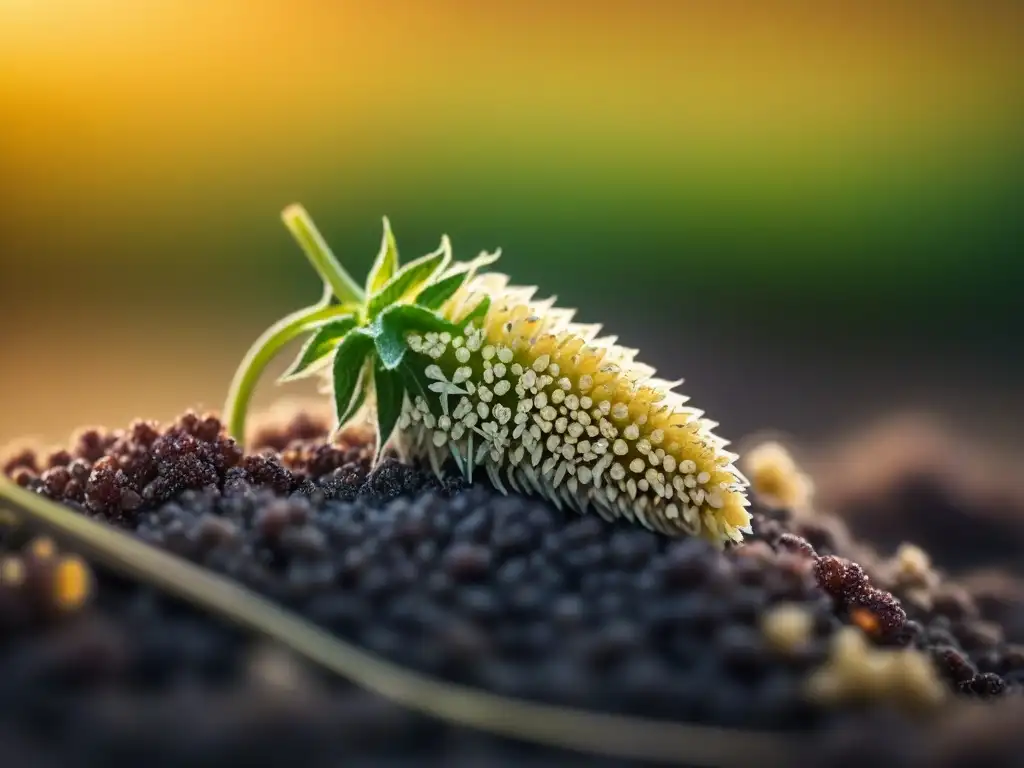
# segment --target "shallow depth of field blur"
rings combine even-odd
[[[378,247],[382,214],[390,215],[404,259],[424,254],[449,233],[458,259],[501,246],[503,270],[616,334],[668,378],[686,378],[685,391],[734,438],[769,428],[805,437],[830,436],[894,410],[927,411],[990,437],[1024,444],[1024,358],[1020,353],[1024,273],[1024,5],[1017,3],[794,4],[541,2],[250,0],[0,0],[0,443],[25,435],[60,441],[77,425],[170,417],[188,407],[219,408],[235,365],[265,325],[318,297],[317,280],[279,222],[279,210],[295,200],[305,204],[344,263],[361,280]],[[281,396],[267,381],[258,402]]]

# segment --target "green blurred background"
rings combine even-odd
[[[669,378],[685,377],[687,392],[734,437],[769,428],[809,437],[833,434],[893,410],[925,410],[1024,445],[1024,363],[1019,352],[1024,316],[1017,306],[1024,281],[1024,2],[924,2],[836,4],[534,1],[510,3],[275,0],[0,0],[0,308],[0,442],[28,434],[56,441],[80,424],[122,424],[137,416],[166,419],[188,406],[219,408],[234,367],[252,339],[277,317],[315,299],[319,286],[277,218],[283,205],[301,200],[354,274],[362,278],[379,244],[381,214],[390,215],[404,257],[421,255],[449,233],[458,258],[501,246],[504,270],[618,334]],[[266,404],[285,393],[267,386],[258,399]]]

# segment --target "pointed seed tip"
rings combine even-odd
[[[304,207],[301,203],[295,202],[284,207],[281,212],[281,218],[286,221],[307,215]]]

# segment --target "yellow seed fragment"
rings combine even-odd
[[[17,556],[11,555],[3,558],[0,562],[0,582],[3,586],[14,587],[20,586],[24,582],[26,574],[24,562]]]
[[[825,704],[840,704],[850,702],[888,702],[905,709],[917,711],[934,709],[948,698],[948,690],[939,678],[933,665],[925,655],[914,649],[886,649],[870,646],[861,632],[853,627],[844,627],[834,636],[830,656],[825,665],[811,676],[807,684],[808,694],[815,700]]]
[[[812,482],[799,468],[789,451],[778,442],[766,442],[751,450],[746,456],[745,463],[753,492],[761,502],[771,507],[798,510],[805,508],[808,504],[813,490]]]
[[[32,555],[37,559],[44,560],[52,558],[56,553],[56,548],[54,542],[50,539],[46,537],[40,537],[33,540],[29,548]]]
[[[903,543],[898,549],[895,556],[896,575],[900,582],[908,586],[914,586],[924,588],[932,585],[937,581],[937,577],[932,569],[930,559],[926,552],[919,547],[909,543]]]
[[[76,610],[82,607],[91,596],[93,581],[91,571],[86,563],[79,557],[75,555],[63,555],[54,570],[53,587],[53,595],[55,603],[60,610],[69,611]]]
[[[784,604],[771,608],[764,616],[762,622],[762,632],[771,647],[777,651],[788,654],[793,653],[806,646],[810,640],[813,627],[813,618],[806,608],[793,604]]]

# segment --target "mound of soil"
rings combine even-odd
[[[886,558],[853,537],[837,517],[754,507],[754,535],[746,545],[721,552],[696,539],[669,540],[638,527],[560,511],[540,500],[501,495],[482,483],[440,482],[423,469],[388,460],[371,472],[369,435],[354,430],[327,442],[325,422],[301,412],[260,430],[248,455],[224,435],[218,419],[187,414],[168,428],[140,422],[123,431],[86,430],[64,451],[12,455],[3,470],[21,485],[226,576],[401,666],[504,695],[592,710],[785,734],[808,765],[881,759],[887,765],[1013,765],[1024,744],[1014,720],[1024,709],[1024,649],[1014,644],[1024,623],[1024,603],[1002,599],[1020,586],[1008,571],[986,581],[949,579],[917,549]],[[23,528],[0,529],[0,764],[21,764],[274,765],[287,761],[310,765],[621,765],[488,736],[411,714],[283,654],[234,627],[102,568],[92,570],[88,601],[68,599],[82,592],[62,556]],[[925,667],[894,666],[886,678],[868,680],[852,695],[816,695],[814,681],[838,668],[837,649],[852,632],[864,638],[867,667],[898,656],[924,659]],[[905,702],[930,702],[924,722],[905,713]]]

